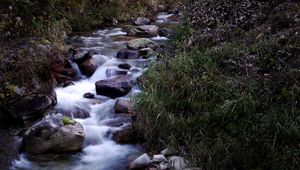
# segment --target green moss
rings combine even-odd
[[[75,120],[72,119],[68,117],[64,116],[62,117],[62,121],[64,125],[64,126],[69,125],[75,125],[76,124]]]

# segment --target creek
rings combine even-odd
[[[109,79],[116,75],[113,70],[120,70],[117,65],[126,63],[131,65],[132,67],[127,74],[132,75],[135,79],[142,75],[152,61],[155,61],[155,58],[143,59],[117,59],[116,54],[121,50],[126,48],[127,41],[137,37],[130,37],[120,28],[106,28],[92,32],[82,33],[69,37],[71,46],[83,53],[90,51],[98,54],[92,56],[98,65],[97,69],[91,77],[83,76],[77,65],[71,62],[73,68],[77,70],[78,75],[81,79],[73,82],[73,85],[65,87],[59,87],[55,89],[58,102],[55,108],[60,109],[80,109],[90,113],[90,117],[83,119],[76,118],[75,120],[81,123],[85,132],[85,138],[84,147],[81,152],[62,154],[30,155],[26,153],[20,153],[17,158],[13,163],[11,169],[21,170],[37,169],[48,170],[65,169],[80,170],[84,169],[89,170],[120,170],[125,169],[132,160],[133,155],[140,155],[144,153],[144,149],[141,145],[135,144],[119,144],[112,140],[112,132],[119,131],[131,125],[131,121],[120,118],[114,111],[114,105],[118,99],[130,100],[141,92],[140,86],[135,85],[128,94],[119,98],[113,99],[100,95],[96,95],[95,82],[101,80]],[[154,24],[158,26],[173,25],[167,20],[168,14],[162,13],[157,16],[157,19]],[[157,36],[150,39],[161,45],[167,43],[169,38]],[[82,96],[88,92],[95,94],[95,99],[87,99]],[[109,126],[110,122],[116,122],[122,121],[120,126]],[[109,74],[107,74],[107,70],[112,70]],[[20,143],[21,139],[18,139],[16,143]]]

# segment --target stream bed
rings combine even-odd
[[[112,140],[112,132],[119,131],[131,125],[132,122],[124,120],[120,126],[109,126],[110,122],[118,121],[120,118],[115,114],[114,109],[115,104],[118,99],[130,100],[142,91],[136,84],[127,95],[113,99],[101,95],[97,95],[95,87],[95,83],[100,80],[110,79],[116,75],[115,70],[120,70],[117,65],[126,63],[132,66],[127,74],[132,76],[136,79],[143,74],[151,62],[155,61],[155,58],[143,59],[117,59],[116,54],[121,50],[126,48],[127,41],[136,37],[129,37],[125,31],[121,28],[114,28],[112,27],[72,36],[68,38],[72,47],[83,53],[90,51],[96,54],[92,56],[98,67],[90,78],[83,75],[76,64],[71,62],[73,68],[77,70],[77,74],[82,79],[72,82],[73,85],[65,87],[59,87],[55,89],[58,102],[54,109],[68,109],[66,110],[79,109],[90,113],[90,117],[84,119],[76,118],[75,120],[81,123],[85,132],[84,149],[80,152],[61,154],[31,155],[24,153],[20,153],[17,159],[13,161],[11,169],[20,170],[38,169],[53,170],[60,169],[85,170],[120,170],[127,169],[128,164],[137,156],[141,155],[145,152],[143,147],[137,144],[119,144]],[[154,24],[160,26],[160,24],[169,25],[174,24],[167,20],[168,14],[162,13],[157,16],[157,20]],[[167,44],[168,38],[166,37],[156,36],[148,38],[159,44]],[[83,95],[88,92],[94,94],[96,98],[92,99],[83,98]],[[22,139],[18,139],[15,143],[20,144]]]

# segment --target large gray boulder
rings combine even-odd
[[[156,43],[147,38],[137,38],[139,39],[135,39],[128,41],[127,46],[129,49],[136,50],[144,48],[150,48],[154,49],[160,46]]]
[[[97,94],[100,95],[109,96],[107,97],[115,98],[120,97],[125,95],[132,89],[133,85],[133,77],[129,75],[120,75],[110,79],[102,80],[98,81],[95,83],[96,89]]]
[[[76,151],[81,150],[83,146],[85,135],[84,130],[81,124],[77,122],[70,118],[58,114],[56,115],[48,116],[43,120],[34,125],[28,130],[24,134],[22,142],[22,147],[26,152],[39,154],[42,153],[56,153]]]
[[[145,36],[150,37],[157,36],[159,32],[159,28],[155,25],[144,25],[142,26],[134,27],[129,30],[128,33],[129,36]]]

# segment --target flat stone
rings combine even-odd
[[[97,81],[95,84],[96,86],[96,91],[98,95],[102,95],[107,96],[113,98],[115,98],[123,96],[129,93],[133,86],[133,77],[129,75],[122,75],[109,79]]]

